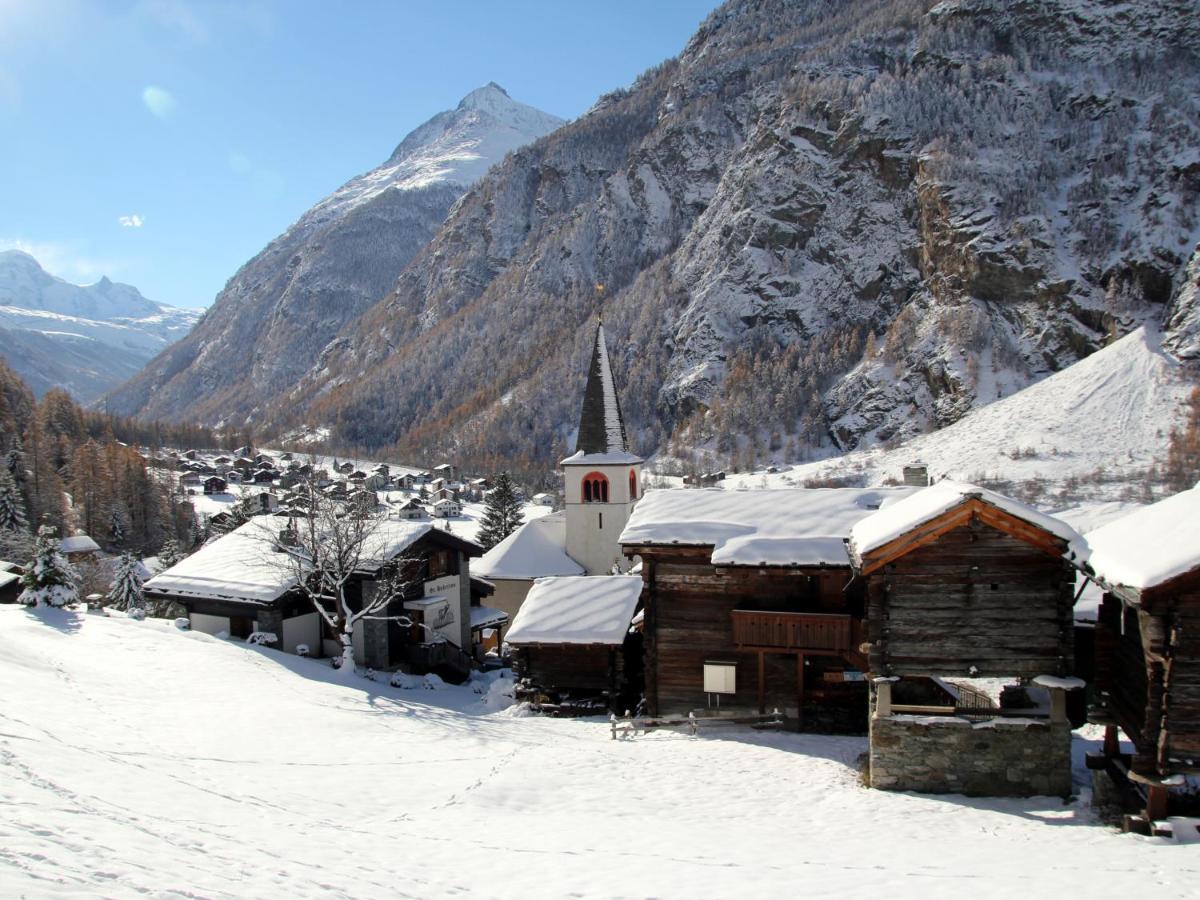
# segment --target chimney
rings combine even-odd
[[[928,467],[922,462],[916,461],[903,467],[903,482],[905,486],[926,487],[930,485],[930,479],[928,473]]]

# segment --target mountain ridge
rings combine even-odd
[[[246,413],[246,398],[291,387],[343,327],[386,293],[405,264],[424,246],[469,185],[509,151],[560,125],[562,120],[514,101],[494,82],[468,94],[456,109],[439,113],[412,131],[381,166],[351,179],[317,203],[233,275],[195,331],[160,355],[132,380],[108,395],[109,406],[120,413],[227,420]]]

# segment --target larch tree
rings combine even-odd
[[[476,540],[486,549],[490,549],[515,531],[523,522],[522,504],[507,472],[502,472],[497,478],[494,488],[488,495],[485,506],[485,511]]]
[[[60,543],[52,526],[42,526],[38,532],[32,560],[27,565],[23,579],[24,589],[18,599],[24,605],[61,607],[78,601],[78,578],[74,570],[61,552]]]

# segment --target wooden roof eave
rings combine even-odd
[[[976,497],[967,497],[964,502],[925,522],[889,542],[862,555],[855,569],[859,575],[868,575],[907,554],[930,544],[949,532],[969,524],[975,518],[995,529],[1021,540],[1048,555],[1065,558],[1068,546],[1065,540]]]

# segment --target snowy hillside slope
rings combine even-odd
[[[149,359],[188,333],[199,319],[202,311],[158,304],[145,298],[135,287],[103,278],[93,285],[79,286],[47,273],[33,257],[21,251],[0,251],[0,353],[39,397],[52,386],[63,387],[85,404],[135,374]]]
[[[1198,321],[1187,267],[1200,239],[1200,25],[1192,0],[1050,0],[1046,2],[881,0],[854,3],[730,0],[706,21],[681,54],[490,172],[458,203],[436,236],[400,274],[390,295],[348,326],[279,402],[264,401],[252,414],[258,428],[329,427],[344,444],[471,459],[542,460],[547,469],[566,452],[586,361],[588,322],[602,307],[631,439],[642,454],[665,450],[671,442],[718,446],[726,460],[794,445],[799,450],[880,446],[941,427],[1072,364],[1145,323],[1164,325],[1173,353],[1193,345]]]
[[[723,484],[730,489],[767,485],[801,484],[808,480],[845,479],[871,486],[900,477],[903,467],[918,460],[926,464],[933,477],[972,481],[987,480],[1009,482],[1022,491],[1044,491],[1037,499],[1044,508],[1054,508],[1056,494],[1071,505],[1077,500],[1118,500],[1132,492],[1139,498],[1149,468],[1164,461],[1170,430],[1177,425],[1183,401],[1195,385],[1195,374],[1162,349],[1159,329],[1147,325],[1035,385],[975,410],[946,428],[910,439],[893,448],[857,451],[829,460],[794,466],[784,473],[732,475]]]
[[[866,739],[734,730],[699,738],[664,732],[613,742],[606,721],[514,716],[492,675],[458,688],[405,690],[359,679],[337,682],[327,664],[175,630],[163,622],[0,606],[0,682],[9,686],[0,713],[0,890],[4,896],[404,897],[695,896],[752,897],[780,895],[857,896],[865,893],[926,900],[972,896],[1131,896],[1153,871],[1156,898],[1190,897],[1200,873],[1200,858],[1167,840],[1121,835],[1095,821],[1085,792],[1066,805],[1058,798],[999,800],[875,792],[862,788],[854,765]],[[1085,778],[1081,753],[1096,743],[1077,738],[1078,778]]]
[[[491,83],[466,95],[455,109],[440,113],[408,135],[382,166],[353,179],[313,207],[232,276],[197,329],[148,365],[140,375],[111,394],[108,404],[114,412],[210,422],[239,420],[253,408],[292,387],[303,373],[317,366],[337,332],[390,291],[403,267],[427,243],[466,188],[510,152],[556,129],[563,120],[512,100],[498,85]]]

